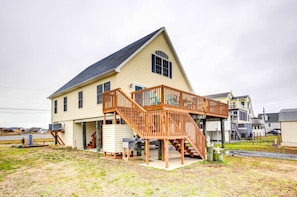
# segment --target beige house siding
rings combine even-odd
[[[94,82],[91,84],[85,86],[64,94],[52,100],[52,106],[55,106],[54,105],[54,101],[57,100],[58,102],[58,110],[57,114],[53,113],[53,107],[52,108],[52,122],[58,122],[71,120],[82,119],[92,118],[94,117],[103,116],[102,109],[102,104],[97,104],[97,85],[110,81],[111,89],[117,88],[116,87],[116,80],[115,76],[110,76],[112,77],[107,78]],[[78,92],[81,92],[79,91],[83,91],[83,108],[78,108]],[[64,97],[67,97],[67,110],[65,113],[63,110],[64,100],[63,102]]]
[[[152,42],[143,49],[120,69],[120,72],[107,78],[102,79],[69,92],[52,99],[52,122],[59,122],[73,120],[82,120],[90,118],[101,117],[103,116],[102,109],[102,104],[97,104],[97,85],[110,81],[111,89],[120,88],[126,92],[130,97],[130,92],[134,91],[134,85],[136,84],[140,84],[146,87],[150,87],[163,84],[169,86],[186,91],[190,92],[191,90],[190,84],[187,83],[186,78],[183,73],[180,65],[179,65],[166,40],[163,33],[155,38]],[[169,57],[169,59],[172,63],[172,79],[152,72],[152,59],[151,55],[155,53],[156,50],[160,50],[166,53]],[[78,92],[83,91],[83,108],[78,108]],[[63,102],[64,97],[67,97],[67,112],[63,111],[64,100]],[[57,113],[53,113],[54,103],[56,99],[58,103]],[[130,84],[134,84],[131,89]]]
[[[66,145],[73,144],[74,136],[73,137],[74,130],[73,121],[62,121],[64,122],[60,122],[65,131],[66,131],[68,132],[60,133],[59,134],[59,135],[62,140]]]
[[[52,99],[52,106],[54,105],[54,101],[57,100],[58,104],[58,112],[53,114],[53,106],[52,109],[52,122],[58,122],[72,120],[93,118],[103,116],[101,104],[97,104],[97,85],[110,81],[111,89],[120,88],[130,96],[130,92],[134,91],[134,85],[142,85],[146,87],[150,87],[163,84],[169,86],[189,92],[191,91],[191,87],[187,82],[179,64],[167,43],[167,42],[163,34],[161,34],[121,68],[120,72],[107,78],[100,80],[74,90]],[[166,53],[169,57],[169,59],[172,63],[172,79],[152,72],[152,59],[151,55],[155,53],[156,50],[160,50]],[[78,92],[83,91],[83,108],[78,108]],[[63,112],[63,101],[64,97],[67,97],[67,111]],[[130,84],[134,84],[131,89]]]
[[[60,121],[60,122],[65,130],[65,132],[63,133],[59,133],[59,135],[64,143],[67,145],[71,145],[72,147],[76,147],[79,149],[83,149],[83,134],[82,127],[81,123],[75,123],[72,121]],[[86,125],[86,143],[89,143],[91,140],[91,136],[96,130],[96,122],[87,122]]]
[[[73,142],[71,144],[66,143],[67,145],[71,145],[72,144],[73,147],[78,147],[76,148],[81,149],[85,148],[83,146],[83,140],[82,129],[81,124],[73,123],[73,128],[72,132],[73,138]],[[66,130],[65,133],[67,133],[70,131]]]
[[[281,122],[282,140],[282,146],[290,146],[297,147],[297,122]]]
[[[83,149],[83,141],[82,122],[86,122],[86,143],[88,144],[91,139],[91,135],[96,131],[96,121],[103,119],[102,104],[97,104],[97,86],[109,81],[111,90],[118,88],[120,88],[130,96],[132,95],[129,93],[135,91],[135,85],[139,85],[147,88],[152,86],[165,85],[179,89],[184,91],[191,92],[192,88],[182,67],[169,40],[168,40],[166,32],[162,32],[146,44],[143,48],[139,48],[139,52],[135,53],[118,67],[113,71],[105,73],[104,77],[92,79],[92,82],[83,82],[76,88],[70,88],[68,92],[60,92],[54,97],[49,97],[52,101],[52,123],[62,123],[65,127],[65,133],[59,133],[65,144],[77,147],[79,149]],[[115,127],[110,130],[110,124],[103,129],[105,136],[103,136],[103,149],[107,152],[118,152],[120,148],[122,151],[122,143],[117,138],[118,136],[121,141],[123,137],[130,137],[134,133],[128,125],[112,125]],[[172,78],[171,78],[152,72],[152,56],[157,50],[162,51],[167,54],[170,62],[172,62]],[[81,90],[83,93],[83,108],[78,108],[78,94]],[[67,111],[63,112],[64,97],[67,97]],[[54,113],[54,103],[57,99],[57,113]],[[112,133],[118,130],[123,130],[123,133]],[[115,143],[116,139],[117,144],[111,145],[105,143]],[[107,119],[114,118],[112,117],[107,117]],[[128,127],[125,129],[121,128],[123,127]]]
[[[123,89],[127,93],[134,91],[134,87],[130,88],[129,84],[140,84],[146,86],[144,87],[149,87],[161,85],[161,84],[169,86],[182,90],[189,92],[191,91],[190,85],[185,80],[186,76],[184,76],[181,70],[181,66],[175,58],[175,57],[167,43],[163,34],[161,34],[134,57],[125,65],[121,69],[119,74],[117,74],[117,86]],[[169,59],[172,63],[172,80],[168,77],[158,74],[152,72],[152,54],[154,54],[156,50],[160,50],[166,53],[169,57]]]

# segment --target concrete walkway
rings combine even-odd
[[[168,168],[165,168],[165,161],[159,160],[158,159],[158,151],[159,150],[150,148],[150,161],[148,165],[146,163],[140,164],[142,166],[151,167],[159,169],[168,170],[172,170],[187,166],[200,161],[204,161],[201,159],[186,157],[184,159],[184,164],[181,164],[181,157],[179,152],[177,151],[172,147],[171,147],[169,151],[169,160],[168,164],[169,164]]]

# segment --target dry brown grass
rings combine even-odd
[[[297,196],[297,162],[293,161],[270,159],[257,158],[225,157],[225,162],[221,164],[204,162],[196,163],[186,167],[171,171],[159,170],[138,165],[145,162],[141,160],[128,161],[100,158],[98,158],[98,153],[65,149],[42,148],[20,149],[16,149],[9,146],[0,146],[0,196],[293,196]]]

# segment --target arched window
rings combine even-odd
[[[156,53],[154,54],[152,54],[152,72],[155,73],[162,75],[166,77],[172,78],[172,64],[169,60],[168,55],[162,51],[158,50],[154,52]]]

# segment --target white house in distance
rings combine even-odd
[[[261,113],[263,114],[258,114],[258,118],[263,120],[265,123],[266,133],[275,129],[280,129],[279,113]]]
[[[225,120],[225,138],[226,142],[233,140],[238,140],[244,138],[248,138],[252,133],[252,118],[254,117],[251,99],[249,95],[241,96],[234,96],[232,92],[225,92],[227,93],[222,93],[210,95],[205,96],[208,98],[216,100],[226,104],[229,106],[229,115],[227,120]],[[219,134],[218,130],[220,127],[220,122],[215,119],[209,119],[206,124],[207,135],[209,135],[212,140],[216,141],[221,140],[220,134]]]
[[[169,141],[180,153],[183,161],[184,154],[205,158],[205,136],[193,119],[191,115],[203,115],[207,118],[228,118],[228,106],[217,101],[196,95],[189,81],[164,27],[163,27],[134,42],[88,67],[48,97],[52,103],[52,123],[56,125],[62,125],[62,128],[55,129],[52,133],[59,143],[83,149],[90,147],[114,155],[121,153],[123,149],[123,138],[132,138],[136,135],[145,140],[146,159],[148,163],[148,140],[159,140],[162,148],[162,157],[168,164],[168,147]]]
[[[282,141],[281,145],[284,146],[288,146],[297,147],[297,109],[282,109],[279,114],[279,119],[281,127],[281,133]]]
[[[263,119],[255,118],[253,118],[252,121],[252,132],[255,137],[264,136],[266,135],[266,132],[265,123]]]

